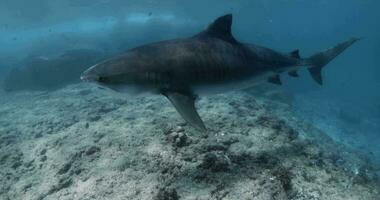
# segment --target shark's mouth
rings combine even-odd
[[[86,82],[98,82],[100,78],[98,75],[83,75],[79,78],[83,81]]]

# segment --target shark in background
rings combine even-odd
[[[95,65],[84,72],[80,78],[84,81],[93,82],[120,92],[134,94],[144,92],[149,92],[166,96],[186,122],[197,129],[203,131],[207,130],[195,107],[195,102],[198,96],[221,93],[251,87],[266,82],[281,85],[280,74],[287,73],[293,77],[298,77],[297,70],[303,67],[308,69],[312,77],[317,83],[323,85],[322,68],[360,38],[353,38],[325,51],[316,54],[308,58],[301,58],[298,50],[287,53],[281,53],[258,45],[242,43],[235,39],[231,32],[232,15],[228,14],[217,19],[209,25],[207,29],[189,38],[164,41],[145,45],[130,50],[124,54]]]

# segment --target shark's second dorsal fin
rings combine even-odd
[[[212,23],[208,26],[208,28],[195,36],[196,37],[213,37],[218,38],[231,43],[237,43],[236,39],[233,36],[231,32],[232,20],[232,14],[228,14],[218,18]]]

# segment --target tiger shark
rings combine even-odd
[[[232,14],[228,14],[218,18],[204,30],[190,38],[162,41],[133,48],[121,55],[92,66],[81,75],[82,81],[93,82],[119,92],[133,94],[144,92],[163,95],[168,99],[186,122],[193,127],[201,131],[207,130],[195,107],[195,101],[199,96],[219,93],[251,87],[266,82],[281,85],[280,74],[287,73],[293,77],[298,77],[297,70],[303,67],[308,69],[312,77],[318,84],[322,85],[322,68],[360,38],[353,38],[334,47],[316,54],[308,58],[301,58],[297,49],[289,53],[281,53],[261,46],[239,42],[231,33],[232,19]]]

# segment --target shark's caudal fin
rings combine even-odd
[[[334,47],[327,50],[323,52],[318,53],[314,55],[308,59],[306,59],[307,65],[311,66],[308,69],[312,77],[317,83],[321,85],[323,84],[322,75],[322,68],[328,64],[331,61],[354,43],[359,40],[361,40],[358,38],[353,38],[345,42],[339,44]]]

